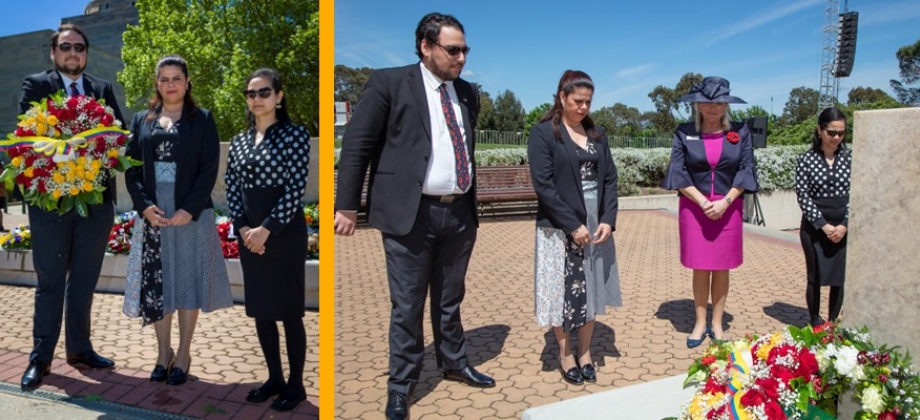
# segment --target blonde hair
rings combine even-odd
[[[727,131],[731,131],[731,122],[730,105],[726,104],[725,112],[721,119],[721,123],[723,130]],[[702,118],[698,106],[699,103],[694,103],[693,106],[695,127],[698,132],[701,132]]]

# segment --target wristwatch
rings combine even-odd
[[[732,202],[733,201],[731,197],[727,196],[725,196],[726,203],[730,205]]]

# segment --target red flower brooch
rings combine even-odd
[[[727,133],[726,137],[728,141],[732,144],[736,144],[739,142],[740,138],[737,132],[733,131],[731,131]]]

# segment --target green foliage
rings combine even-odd
[[[603,127],[608,136],[617,136],[638,137],[643,130],[644,122],[643,115],[634,107],[629,107],[621,103],[616,103],[610,107],[604,107],[592,112],[591,116],[596,125]],[[652,133],[651,135],[643,137],[652,137],[656,134]]]
[[[692,114],[692,105],[688,103],[684,103],[678,102],[678,99],[689,91],[693,84],[700,82],[704,79],[700,73],[688,73],[682,76],[680,80],[674,88],[671,88],[661,85],[656,86],[648,95],[655,107],[656,111],[649,115],[649,121],[656,130],[661,133],[669,133],[673,131],[677,125],[679,121],[686,120]],[[681,110],[687,113],[686,118]],[[674,112],[677,112],[678,116],[674,116]]]
[[[480,94],[480,107],[477,124],[477,129],[482,130],[495,130],[496,124],[495,107],[494,102],[489,93],[482,90],[481,86],[478,86]]]
[[[896,92],[899,101],[903,104],[910,106],[920,106],[920,39],[916,43],[902,47],[897,51],[896,56],[899,62],[899,72],[901,80],[890,80],[891,88]]]
[[[791,90],[782,115],[779,120],[781,125],[795,125],[814,117],[818,112],[819,96],[819,92],[812,88],[801,86]]]
[[[551,109],[552,105],[549,103],[543,103],[529,111],[525,117],[524,132],[529,133],[531,127],[539,122],[546,113]]]
[[[880,89],[868,87],[863,87],[859,86],[850,90],[848,94],[848,100],[847,105],[856,105],[882,102],[891,104],[892,103],[897,104],[896,100]]]
[[[504,131],[522,131],[524,127],[525,116],[525,112],[523,107],[513,92],[509,90],[505,90],[496,97],[494,105],[495,113],[495,130]]]
[[[245,80],[256,69],[267,67],[275,69],[282,75],[289,114],[295,123],[306,126],[311,133],[318,134],[318,78],[319,74],[318,43],[319,33],[318,0],[278,0],[270,1],[209,0],[191,2],[183,0],[150,0],[137,3],[140,20],[138,26],[129,26],[123,36],[124,46],[121,54],[126,66],[117,78],[125,88],[128,107],[137,110],[144,109],[146,101],[153,93],[156,62],[166,54],[179,54],[188,61],[194,96],[198,105],[213,112],[221,139],[227,140],[248,126],[246,101],[241,94]]]
[[[358,68],[351,68],[340,64],[335,66],[334,70],[335,78],[335,101],[349,102],[353,108],[357,105],[361,93],[370,75],[374,69],[366,67]]]

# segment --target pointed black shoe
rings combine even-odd
[[[289,411],[293,409],[302,402],[306,400],[306,395],[304,394],[295,397],[291,397],[282,395],[275,399],[270,406],[271,409],[276,411],[283,412]]]
[[[21,387],[22,391],[32,391],[38,387],[42,382],[43,377],[50,373],[51,362],[31,361],[21,380]]]
[[[565,382],[574,385],[584,385],[584,380],[581,371],[577,366],[573,367],[566,371],[560,366],[560,371]]]
[[[151,373],[150,378],[150,382],[163,382],[167,380],[169,370],[170,370],[175,359],[175,353],[171,348],[170,353],[170,360],[167,366],[157,364]]]
[[[115,365],[113,361],[100,355],[94,351],[90,350],[82,353],[68,353],[66,356],[67,363],[72,366],[77,367],[86,367],[94,369],[111,368]]]
[[[273,396],[280,395],[284,389],[284,385],[278,386],[271,385],[268,383],[264,383],[261,387],[250,390],[245,400],[250,403],[263,403]]]
[[[443,374],[444,379],[461,382],[473,387],[486,388],[495,386],[495,381],[491,378],[477,371],[470,366],[468,366],[460,370],[445,370]]]
[[[184,384],[188,379],[191,362],[190,360],[189,367],[185,371],[182,369],[174,366],[169,372],[169,375],[166,381],[166,385],[179,385]]]
[[[409,413],[407,400],[407,396],[395,391],[389,391],[387,403],[385,410],[385,415],[387,420],[407,420],[409,417]]]

